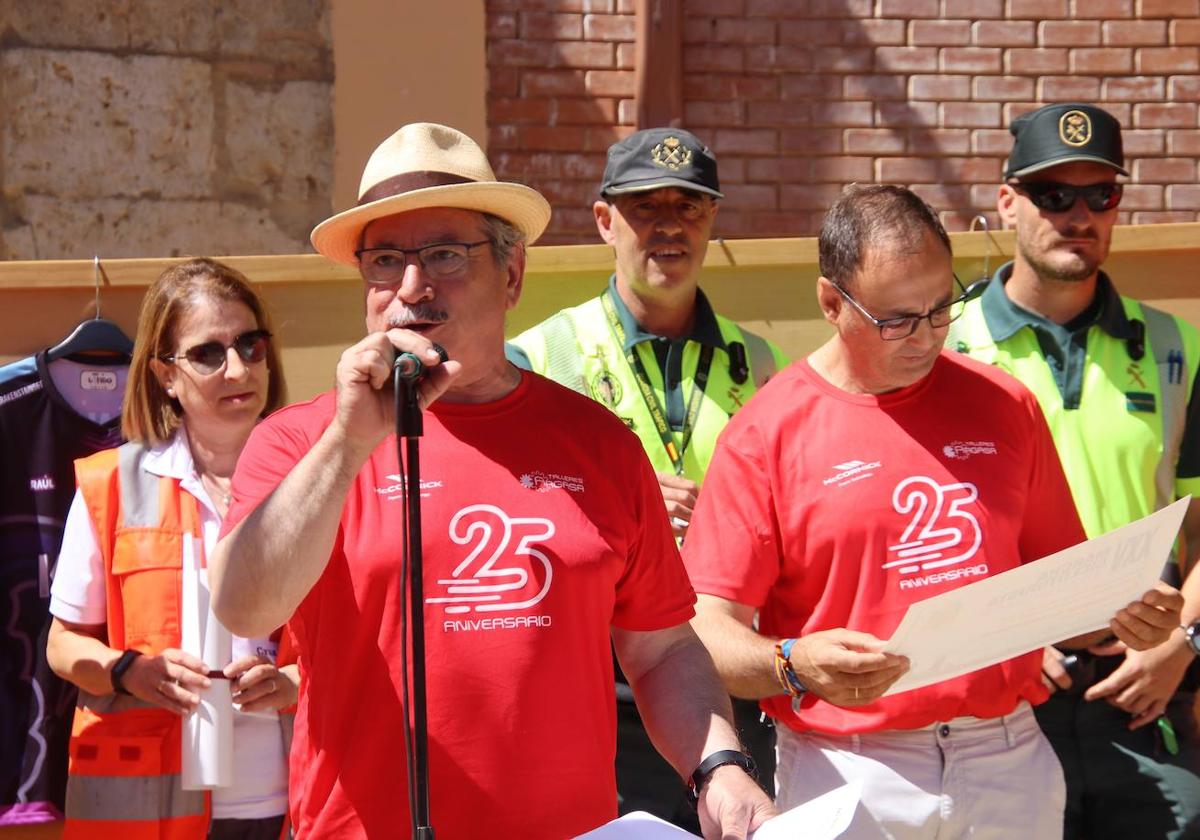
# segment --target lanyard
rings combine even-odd
[[[633,346],[625,351],[625,358],[632,371],[640,393],[676,474],[683,475],[684,471],[683,456],[690,442],[693,430],[702,405],[702,400],[710,371],[714,352],[712,345],[703,345],[694,378],[694,385],[687,407],[680,446],[676,447],[674,436],[661,403],[653,389],[641,360]],[[620,347],[625,347],[626,335],[611,297],[612,290],[606,290],[600,297],[610,327]]]

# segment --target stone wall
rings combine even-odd
[[[291,253],[308,251],[308,233],[330,210],[334,136],[331,107],[333,68],[329,0],[55,0],[0,0],[0,259],[30,259]]]
[[[962,229],[981,211],[995,224],[996,186],[1012,139],[1005,128],[1013,117],[1044,102],[1081,101],[1103,104],[1123,122],[1130,179],[1119,219],[1126,223],[1200,221],[1200,0],[684,0],[684,123],[717,152],[725,199],[715,233],[731,237],[808,235],[817,232],[825,207],[851,181],[908,184],[931,202],[951,229]],[[603,169],[603,140],[631,129],[635,113],[632,61],[633,4],[619,0],[488,0],[491,138],[502,175],[543,189],[557,208],[546,242],[595,242],[588,209]]]

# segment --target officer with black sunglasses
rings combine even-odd
[[[1014,260],[1000,268],[951,329],[947,345],[1008,370],[1034,391],[1049,423],[1082,520],[1090,538],[1133,521],[1185,495],[1200,496],[1200,400],[1194,399],[1200,337],[1193,325],[1118,293],[1101,266],[1108,255],[1125,174],[1120,124],[1110,113],[1091,105],[1068,103],[1042,107],[1012,121],[1014,143],[998,198],[999,217],[1017,234]],[[1183,626],[1159,647],[1139,653],[1112,642],[1083,650],[1046,650],[1043,672],[1051,698],[1037,709],[1038,720],[1060,757],[1068,784],[1065,830],[1066,838],[1168,838],[1200,836],[1200,748],[1195,737],[1196,646],[1200,622],[1200,577],[1190,573],[1183,582]],[[1164,579],[1177,586],[1192,566],[1200,541],[1200,506],[1194,498],[1184,522],[1181,555],[1164,570]]]

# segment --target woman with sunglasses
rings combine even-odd
[[[210,259],[193,259],[169,268],[152,284],[143,301],[123,409],[122,430],[129,443],[76,462],[79,487],[68,517],[52,590],[48,658],[55,671],[81,689],[73,727],[65,838],[225,838],[275,840],[281,835],[287,798],[287,726],[291,718],[277,713],[295,702],[298,684],[297,666],[276,667],[277,645],[273,640],[233,638],[232,661],[221,671],[210,671],[204,661],[181,650],[181,594],[184,546],[193,546],[197,558],[209,555],[231,500],[230,483],[239,454],[257,421],[283,403],[283,378],[265,307],[241,273]],[[234,704],[233,785],[210,792],[181,789],[182,720],[199,708],[199,692],[218,679],[230,679]]]

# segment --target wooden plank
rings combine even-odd
[[[223,257],[257,283],[275,319],[291,399],[305,399],[329,387],[339,353],[362,336],[362,290],[356,270],[310,255]],[[815,238],[799,239],[715,240],[710,244],[701,283],[717,310],[775,341],[794,359],[808,353],[830,334],[817,306],[814,288],[818,274]],[[80,321],[95,312],[91,261],[0,262],[0,363],[18,358],[59,341]],[[1200,251],[1200,223],[1116,228],[1112,252],[1104,267],[1124,294],[1153,302],[1196,323],[1200,323],[1200,285],[1195,280]],[[535,247],[531,249],[520,305],[507,316],[507,335],[514,335],[562,308],[581,302],[601,291],[613,269],[611,249],[603,245]],[[102,312],[133,336],[143,289],[176,258],[104,261],[108,282],[102,290]],[[968,285],[1010,258],[1013,246],[1012,232],[952,234],[956,274]]]
[[[334,263],[317,254],[295,255],[236,256],[220,257],[221,261],[243,272],[257,283],[360,282],[360,278],[355,268]],[[92,260],[0,261],[0,293],[11,289],[94,288]],[[180,262],[181,258],[102,259],[104,279],[101,287],[146,287],[167,268]]]

